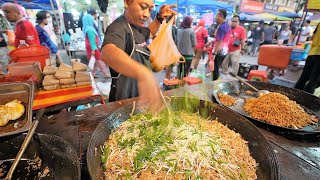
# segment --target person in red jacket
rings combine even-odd
[[[20,40],[24,40],[28,45],[40,45],[38,34],[35,28],[32,23],[24,18],[20,12],[18,7],[15,4],[11,3],[4,3],[0,6],[3,11],[7,20],[11,22],[15,22],[16,23],[15,28],[15,40],[14,44],[17,48],[20,44]]]

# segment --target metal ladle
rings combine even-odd
[[[252,89],[257,92],[259,97],[266,94],[271,93],[267,90],[259,90],[250,84],[246,81],[241,78],[232,72],[230,72],[231,75],[237,79],[242,83],[243,83]]]

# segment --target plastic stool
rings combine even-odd
[[[195,77],[186,77],[182,79],[189,85],[193,85],[202,83],[202,79]]]
[[[177,88],[184,85],[184,82],[182,80],[178,79],[164,79],[163,84],[164,90],[169,90]]]
[[[251,70],[248,77],[248,80],[252,81],[256,81],[267,82],[267,76],[268,76],[266,71],[256,70]]]

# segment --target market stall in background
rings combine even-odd
[[[158,18],[157,13],[162,4],[176,4],[178,13],[162,25],[156,37],[148,42],[148,47],[154,76],[158,79],[163,106],[163,110],[155,115],[147,109],[140,106],[138,97],[111,102],[108,101],[112,81],[121,77],[111,77],[110,72],[102,60],[94,58],[95,50],[85,48],[89,43],[82,19],[93,21],[89,29],[97,28],[95,34],[97,50],[101,48],[106,28],[124,12],[123,1],[83,0],[79,1],[53,0],[38,0],[24,1],[0,0],[1,3],[14,2],[33,24],[37,24],[37,14],[42,10],[47,10],[52,18],[49,28],[53,33],[51,37],[59,48],[59,53],[52,53],[48,47],[37,45],[29,45],[23,42],[15,49],[14,44],[14,24],[8,22],[1,15],[1,27],[9,47],[7,72],[0,76],[0,178],[16,179],[20,178],[77,179],[150,179],[154,178],[187,179],[320,179],[320,150],[319,146],[320,132],[320,98],[307,92],[294,88],[295,82],[287,78],[289,74],[300,75],[313,42],[310,35],[302,42],[304,23],[309,21],[312,28],[319,24],[320,16],[319,0],[309,0],[302,11],[294,11],[283,6],[248,0],[242,0],[238,7],[234,3],[209,0],[171,0],[155,1],[156,7],[150,13],[150,20]],[[270,44],[262,44],[257,50],[259,54],[248,55],[250,45],[248,36],[243,52],[250,60],[254,59],[257,63],[241,62],[238,72],[222,73],[218,80],[213,81],[209,67],[214,45],[208,46],[208,42],[214,42],[219,24],[215,18],[222,8],[227,12],[226,23],[231,25],[233,16],[238,14],[241,26],[248,31],[257,26],[266,27],[273,26],[281,31],[294,27],[298,30],[285,42],[272,39]],[[186,62],[185,56],[179,51],[174,39],[174,27],[178,28],[186,16],[192,17],[191,29],[199,28],[199,22],[204,22],[203,28],[209,29],[199,66],[183,77],[179,77],[177,67],[172,68],[168,76],[164,77],[169,67]]]

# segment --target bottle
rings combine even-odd
[[[26,40],[20,40],[20,46],[19,44],[18,48],[29,46],[25,41]]]

